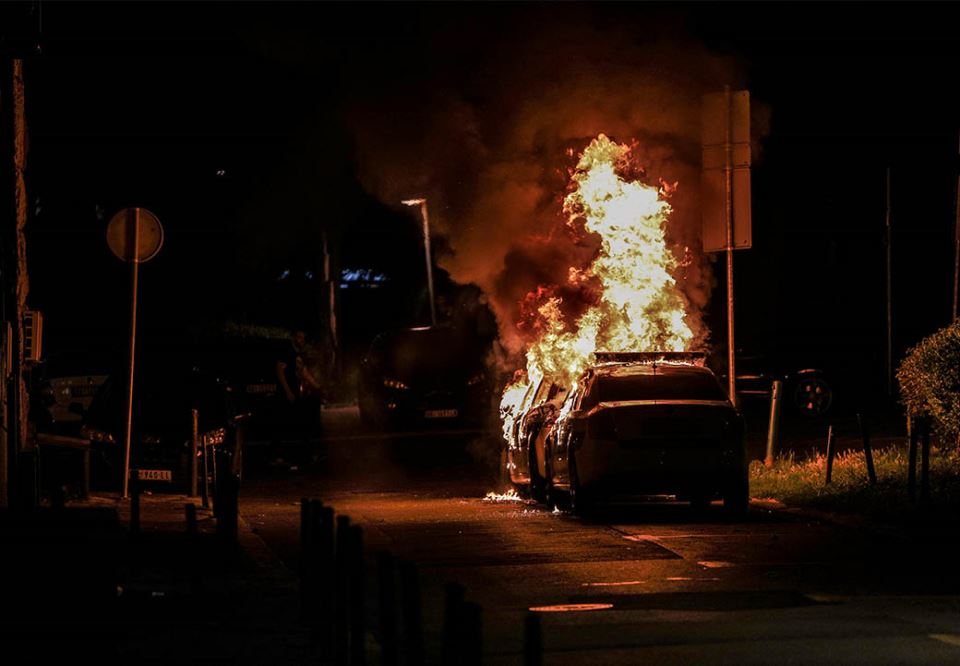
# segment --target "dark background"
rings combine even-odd
[[[554,17],[569,6],[493,4],[28,3],[3,5],[5,50],[24,56],[30,147],[28,158],[30,305],[45,312],[47,354],[107,356],[125,345],[129,312],[128,268],[110,254],[103,237],[109,216],[125,206],[144,206],[158,215],[166,230],[165,248],[141,270],[141,349],[186,348],[229,322],[252,326],[305,326],[315,333],[324,327],[322,235],[326,230],[336,271],[364,267],[387,278],[379,287],[340,288],[341,343],[355,355],[377,331],[428,321],[419,220],[412,210],[383,205],[360,185],[353,142],[340,112],[346,101],[379,86],[417,80],[431,65],[422,46],[451,25],[510,23],[514,15]],[[955,86],[960,50],[950,7],[940,4],[713,4],[601,5],[588,10],[595,21],[637,28],[662,20],[743,64],[752,97],[770,108],[770,126],[754,169],[754,248],[736,256],[738,346],[840,367],[863,385],[881,386],[884,375],[884,185],[886,168],[892,172],[894,357],[949,320],[952,291],[954,208],[960,110]],[[723,288],[715,288],[708,320],[718,342],[724,329]],[[439,270],[438,290],[455,303],[459,294]],[[435,238],[436,252],[444,252],[444,238]]]

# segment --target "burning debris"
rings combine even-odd
[[[512,502],[525,502],[524,498],[519,495],[516,490],[511,488],[511,489],[504,493],[496,493],[492,491],[487,493],[483,500],[484,501],[501,503]]]
[[[505,436],[511,429],[527,386],[545,375],[560,385],[572,386],[578,376],[597,360],[597,352],[684,352],[700,344],[704,336],[699,314],[678,287],[674,273],[681,263],[667,244],[667,226],[672,210],[669,200],[678,184],[653,186],[642,182],[643,172],[632,158],[633,146],[616,143],[602,133],[585,148],[571,177],[572,189],[563,202],[568,228],[577,235],[595,234],[600,240],[600,249],[588,267],[570,266],[567,279],[571,286],[595,283],[597,295],[591,304],[571,322],[557,288],[541,286],[526,296],[520,310],[527,316],[517,327],[535,336],[526,349],[526,371],[505,388],[500,406]]]

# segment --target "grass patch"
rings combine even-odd
[[[792,506],[863,515],[875,519],[893,520],[940,517],[948,513],[952,519],[960,505],[960,453],[955,447],[930,449],[930,502],[924,505],[910,502],[907,491],[908,455],[906,447],[893,446],[873,451],[878,484],[869,485],[863,451],[851,450],[837,454],[834,459],[831,484],[825,484],[826,458],[822,453],[798,461],[792,452],[777,458],[770,469],[757,460],[750,467],[751,495],[756,498],[772,498]],[[918,493],[919,497],[919,467],[918,463]]]

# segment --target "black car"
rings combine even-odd
[[[483,344],[451,327],[426,327],[408,329],[382,334],[376,338],[361,363],[358,382],[358,399],[361,417],[365,422],[381,426],[445,424],[478,425],[487,414],[490,406],[490,386],[485,366],[486,350]]]
[[[611,497],[672,494],[702,506],[719,495],[731,514],[745,512],[749,499],[744,420],[711,370],[688,360],[690,355],[655,354],[619,354],[608,363],[598,353],[598,363],[583,374],[565,400],[546,439],[543,463],[548,499],[564,498],[576,509],[582,509],[594,500]]]
[[[212,475],[215,467],[227,460],[229,469],[236,474],[240,474],[242,438],[235,435],[243,416],[237,414],[228,388],[224,382],[193,368],[181,370],[163,364],[138,370],[134,393],[130,467],[131,477],[159,490],[185,492],[190,488],[194,465],[192,441],[192,410],[197,409],[199,442],[197,455],[200,461],[204,449],[214,454],[208,460],[208,472]],[[127,381],[124,373],[116,373],[108,379],[94,398],[84,420],[83,435],[91,441],[91,481],[95,488],[117,489],[122,483],[127,410]],[[202,473],[202,464],[198,462],[198,473]]]

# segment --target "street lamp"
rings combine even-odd
[[[427,275],[431,320],[432,326],[436,326],[436,318],[432,269],[430,246],[429,221],[428,215],[427,202],[425,198],[403,200],[401,203],[407,206],[420,206],[421,215],[423,220],[424,246]]]

